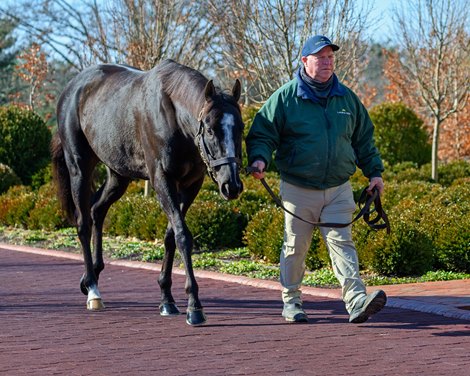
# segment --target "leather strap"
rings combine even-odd
[[[371,195],[367,192],[367,188],[364,188],[358,201],[358,203],[360,210],[351,222],[346,223],[312,222],[298,216],[287,209],[283,204],[281,200],[272,190],[263,177],[260,181],[278,206],[286,212],[296,218],[302,221],[318,227],[344,228],[350,225],[362,217],[367,224],[374,230],[386,229],[388,235],[391,232],[389,220],[387,215],[383,209],[378,191],[375,187]],[[248,172],[246,173],[256,172],[253,167],[248,167],[244,169]],[[375,217],[371,219],[371,216],[374,212],[377,213]],[[377,223],[382,219],[384,223]]]

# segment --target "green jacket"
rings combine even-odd
[[[267,101],[256,115],[246,140],[249,164],[258,159],[262,159],[269,165],[275,151],[275,163],[283,179],[291,184],[318,189],[324,189],[338,186],[346,182],[359,166],[365,176],[369,178],[381,176],[383,165],[373,139],[374,128],[367,111],[356,95],[348,88],[340,83],[336,76],[325,107],[322,107],[309,87],[303,82],[298,74],[296,78],[279,88]]]

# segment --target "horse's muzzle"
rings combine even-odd
[[[231,200],[235,199],[239,197],[243,190],[243,184],[240,178],[239,172],[239,164],[232,162],[221,166],[217,173],[217,181],[219,189],[220,194],[227,200]]]
[[[239,178],[238,175],[236,180],[237,181],[232,183],[230,182],[224,183],[218,186],[221,194],[224,198],[228,200],[232,200],[238,198],[242,192],[243,190],[243,184]]]

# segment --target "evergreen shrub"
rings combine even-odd
[[[435,251],[435,269],[457,272],[470,273],[470,183],[470,179],[467,181],[460,181],[460,184],[454,184],[442,191],[433,201],[429,206],[429,210],[424,215],[422,221],[425,232],[431,236]]]
[[[140,194],[126,194],[123,197],[112,205],[105,219],[105,230],[112,235],[118,235],[128,237],[135,237],[142,240],[146,240],[163,239],[167,225],[167,219],[158,202],[154,196],[144,196]]]
[[[391,222],[391,234],[387,234],[386,231],[371,232],[364,247],[374,250],[370,266],[372,270],[382,275],[394,276],[404,276],[421,275],[431,270],[434,263],[434,249],[431,237],[425,232],[420,224],[423,214],[429,207],[413,200],[407,199],[397,204],[388,214]]]
[[[270,263],[279,263],[283,240],[284,217],[281,209],[273,205],[266,205],[265,207],[261,207],[248,224],[244,233],[244,241],[250,253],[254,258],[266,261]]]
[[[21,185],[21,181],[14,171],[8,166],[4,164],[0,163],[0,194],[1,194],[5,192],[11,187],[17,185]]]
[[[50,161],[50,149],[51,134],[44,121],[35,113],[25,108],[11,105],[0,107],[0,163],[6,164],[12,168],[25,185],[31,184],[32,176],[38,171],[45,167]]]
[[[444,186],[449,186],[453,184],[456,180],[461,179],[470,178],[470,162],[461,160],[438,165],[438,183]]]
[[[251,255],[255,258],[263,260],[267,262],[277,264],[280,260],[280,254],[282,249],[284,232],[284,212],[276,206],[272,205],[266,205],[258,211],[246,227],[244,234],[244,241]],[[328,264],[328,256],[326,248],[322,245],[320,232],[315,228],[312,235],[312,241],[306,257],[306,268],[309,270],[316,270]]]
[[[35,190],[39,190],[43,185],[47,185],[48,183],[52,182],[52,165],[50,162],[49,164],[36,172],[32,175],[31,182],[31,187]]]
[[[224,248],[237,247],[241,246],[243,216],[238,210],[234,210],[227,201],[206,201],[196,200],[190,207],[186,216],[186,222],[194,238],[194,248],[198,250],[216,250]]]
[[[7,226],[20,227],[26,228],[27,227],[29,212],[35,206],[36,195],[30,187],[18,185],[10,188],[7,192],[0,196],[0,224]]]
[[[67,219],[60,207],[55,186],[53,183],[49,183],[39,188],[36,195],[34,205],[29,212],[26,222],[28,229],[48,230],[49,231],[56,230],[65,227],[67,227],[68,223]]]
[[[392,165],[399,162],[409,161],[414,162],[420,165],[430,162],[431,158],[431,145],[429,141],[429,136],[425,128],[422,120],[409,108],[402,103],[383,103],[372,108],[369,112],[371,119],[375,126],[375,130],[374,134],[377,146],[384,160],[388,161]]]

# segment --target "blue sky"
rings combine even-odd
[[[392,7],[400,5],[399,4],[403,2],[399,0],[358,0],[358,4],[366,3],[371,4],[373,8],[372,13],[370,17],[376,20],[377,24],[376,23],[377,30],[372,33],[372,37],[375,41],[380,42],[386,42],[389,38],[390,33],[390,29],[392,25],[391,12]]]

